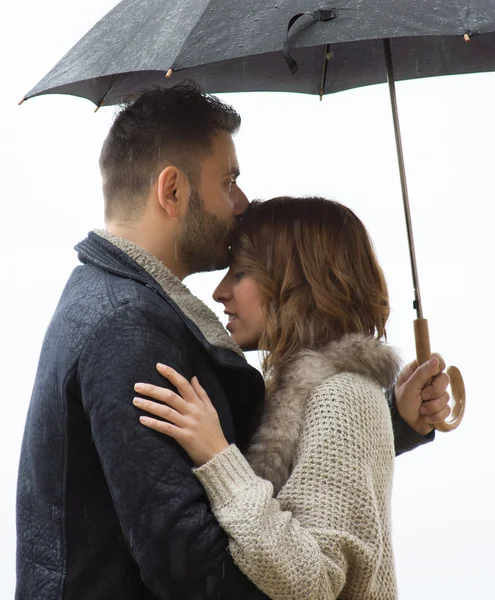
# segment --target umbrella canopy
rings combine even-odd
[[[128,0],[123,0],[94,26],[24,98],[51,93],[71,94],[87,98],[97,105],[119,103],[127,96],[148,86],[169,86],[185,78],[195,79],[207,92],[279,91],[325,94],[386,81],[382,39],[390,37],[396,79],[401,80],[450,74],[470,73],[495,70],[495,3],[466,0],[389,0],[349,0],[341,6],[313,0]],[[285,61],[289,44],[293,58],[297,61],[298,71],[294,76]]]

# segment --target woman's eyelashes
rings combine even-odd
[[[240,281],[245,275],[245,273],[241,271],[237,272],[235,272],[233,276],[236,281]]]

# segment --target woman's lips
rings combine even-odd
[[[227,322],[226,329],[231,333],[233,324],[236,322],[237,318],[236,316],[230,315],[229,314],[228,324]]]

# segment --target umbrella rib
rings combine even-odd
[[[120,73],[115,77],[113,82],[111,82],[109,88],[96,104],[96,107],[94,111],[96,113],[99,109],[104,103],[105,100],[110,93],[115,87],[115,86],[123,80],[127,75],[127,73]]]
[[[190,30],[188,34],[179,48],[175,54],[175,58],[172,62],[172,64],[168,65],[167,69],[167,73],[170,72],[170,69],[174,72],[181,70],[175,68],[175,63],[180,55],[180,54],[195,31],[197,27],[211,3],[212,2],[206,2],[205,5],[201,11],[195,24]]]
[[[324,47],[324,53],[322,70],[322,74],[320,86],[320,94],[319,92],[320,101],[322,101],[325,89],[328,66],[328,61],[330,49],[330,44],[326,44]]]

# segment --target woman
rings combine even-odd
[[[390,525],[390,508],[394,455],[394,443],[389,409],[383,391],[395,382],[400,360],[380,339],[384,337],[389,308],[386,284],[364,226],[351,210],[335,202],[319,198],[283,198],[252,204],[243,216],[232,245],[233,263],[213,296],[225,306],[230,334],[243,350],[263,350],[263,370],[268,384],[263,422],[255,435],[246,460],[234,445],[226,443],[213,405],[195,377],[190,383],[170,368],[160,364],[157,369],[174,384],[179,393],[138,383],[136,391],[161,402],[134,399],[136,406],[168,421],[141,417],[142,424],[177,439],[196,464],[195,473],[205,488],[216,517],[229,536],[232,556],[244,573],[273,600],[388,599],[397,598]]]

